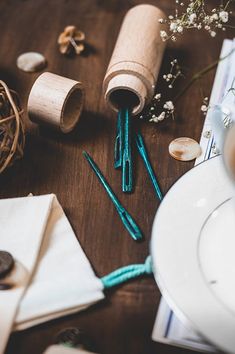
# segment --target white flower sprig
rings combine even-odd
[[[229,4],[234,0],[227,0],[224,5],[224,1],[221,1],[220,5],[214,8],[210,11],[206,9],[205,0],[191,0],[187,1],[187,5],[179,0],[175,0],[176,6],[174,15],[169,15],[167,19],[159,19],[159,22],[163,24],[167,24],[169,28],[168,33],[164,30],[160,30],[160,35],[163,41],[170,39],[173,41],[176,41],[178,35],[181,35],[185,29],[190,29],[192,28],[200,30],[203,29],[207,31],[212,37],[216,36],[218,30],[222,30],[225,31],[227,23],[229,20],[229,15],[233,13],[228,11]],[[184,11],[180,12],[179,7]]]
[[[170,89],[174,87],[173,86],[176,80],[181,76],[183,76],[182,71],[181,73],[181,68],[178,63],[177,59],[175,59],[170,62],[171,67],[170,68],[170,72],[166,74],[163,75],[163,79],[168,83],[168,86]]]
[[[201,110],[204,115],[206,115],[209,108],[208,103],[208,97],[205,97],[203,100],[201,107]]]
[[[151,122],[158,123],[169,117],[174,118],[174,112],[175,110],[173,102],[167,96],[168,100],[164,100],[161,93],[156,93],[154,97],[149,106],[148,106],[140,117],[142,119],[144,118],[149,120]],[[170,63],[170,68],[168,73],[164,74],[163,77],[167,84],[168,88],[172,89],[176,81],[180,76],[184,76],[180,66],[177,59],[173,59]]]
[[[140,117],[140,119],[146,119],[150,122],[159,123],[165,119],[170,117],[174,120],[174,114],[175,108],[172,100],[167,100],[163,98],[161,93],[156,93],[150,104],[144,111]],[[173,59],[170,63],[170,68],[167,74],[163,74],[163,79],[167,82],[168,88],[172,89],[176,81],[180,76],[184,76],[180,66],[177,59]]]
[[[141,119],[146,118],[151,122],[158,123],[171,116],[173,119],[174,117],[174,109],[175,111],[174,105],[172,101],[166,101],[163,105],[161,109],[160,110],[161,102],[161,93],[157,93],[152,100],[150,108],[143,114],[145,115],[140,116]]]
[[[152,100],[139,117],[141,119],[145,119],[151,122],[158,123],[166,118],[171,117],[174,119],[175,110],[174,106],[180,97],[184,95],[187,90],[195,83],[201,79],[205,75],[209,72],[216,67],[219,62],[224,60],[234,53],[235,49],[232,49],[228,54],[221,58],[211,63],[207,66],[193,75],[190,80],[186,83],[182,89],[177,92],[176,96],[172,98],[171,94],[171,100],[169,100],[169,95],[167,98],[168,100],[163,99],[161,93],[157,93]],[[169,75],[172,72],[163,75],[163,79],[169,84],[170,80],[173,80],[172,85],[177,81],[172,78],[174,77],[178,78],[185,75],[182,72],[181,68],[176,59],[171,60],[171,66],[177,63],[177,69],[174,75]],[[204,97],[201,106],[201,110],[205,115],[209,108],[209,102],[208,97]],[[226,95],[231,94],[235,96],[235,77],[231,86]],[[177,71],[179,71],[181,75],[177,75]]]

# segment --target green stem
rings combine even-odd
[[[227,55],[222,58],[220,58],[209,65],[200,71],[193,75],[191,79],[173,100],[175,102],[192,86],[194,82],[201,78],[207,73],[216,67],[219,62],[222,61],[228,57],[233,53],[235,49],[233,49]]]

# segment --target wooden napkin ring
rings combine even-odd
[[[30,92],[28,100],[28,114],[31,121],[40,124],[50,126],[65,133],[67,133],[73,130],[79,119],[83,108],[84,98],[84,90],[81,82],[75,81],[49,72],[45,72],[39,76],[35,82]]]

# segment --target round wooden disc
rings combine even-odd
[[[199,144],[193,139],[186,137],[181,137],[172,141],[169,145],[169,152],[172,157],[178,160],[183,161],[189,161],[193,160],[201,155],[201,148]]]
[[[21,54],[17,59],[17,65],[20,70],[27,72],[35,72],[43,69],[46,65],[46,61],[45,57],[41,54],[37,52],[28,52]]]
[[[14,265],[14,260],[11,254],[5,251],[0,251],[0,278],[2,278],[6,276],[12,269]]]

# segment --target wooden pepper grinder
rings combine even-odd
[[[150,102],[155,92],[155,85],[158,75],[165,47],[165,45],[160,36],[160,30],[164,29],[162,24],[158,23],[160,18],[165,18],[164,13],[156,7],[151,5],[143,4],[131,8],[127,13],[124,19],[103,83],[104,96],[107,103],[113,110],[118,112],[117,133],[115,145],[115,168],[122,168],[122,191],[127,192],[132,191],[132,168],[130,132],[130,114],[137,115],[143,110],[144,106]]]

